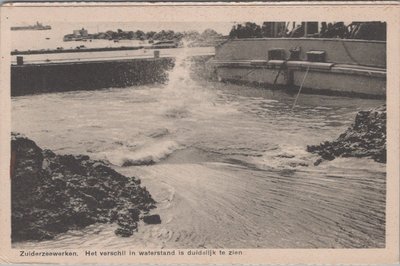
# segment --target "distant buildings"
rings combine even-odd
[[[87,30],[83,28],[79,30],[73,30],[73,32],[72,34],[68,34],[64,36],[63,40],[66,41],[77,41],[85,39],[91,39],[91,35],[89,35],[88,30]]]
[[[73,31],[73,35],[77,37],[88,37],[88,30],[87,30],[83,28],[80,30],[75,30]]]

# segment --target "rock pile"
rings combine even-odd
[[[369,157],[380,163],[386,163],[386,104],[377,108],[367,111],[360,111],[356,116],[354,124],[350,127],[334,141],[327,141],[318,145],[313,145],[307,146],[307,151],[318,154],[323,158],[314,163],[317,165],[323,160],[332,160],[337,157]]]
[[[141,187],[139,179],[123,176],[100,161],[91,160],[88,156],[58,155],[49,150],[42,150],[31,139],[12,133],[12,163],[11,167],[12,177],[11,181],[12,195],[12,241],[52,239],[56,234],[73,229],[78,229],[96,223],[110,223],[117,222],[119,226],[115,233],[121,236],[131,236],[137,229],[137,223],[143,214],[147,214],[151,208],[155,208],[155,202],[145,187]]]

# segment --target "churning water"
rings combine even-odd
[[[335,138],[351,124],[357,111],[381,105],[382,101],[310,95],[301,95],[296,108],[291,112],[294,96],[283,93],[229,84],[191,80],[189,73],[189,63],[184,53],[170,74],[169,84],[141,86],[119,89],[111,88],[107,90],[54,93],[12,98],[12,112],[13,130],[27,135],[43,148],[49,148],[58,153],[87,154],[93,158],[107,160],[118,172],[139,177],[158,203],[154,213],[160,214],[163,223],[156,225],[139,225],[139,232],[129,238],[121,238],[114,235],[115,226],[107,224],[90,226],[83,230],[67,232],[50,241],[16,243],[14,247],[57,248],[73,247],[144,248],[353,248],[385,246],[385,218],[386,166],[367,159],[343,158],[313,166],[316,157],[306,152],[306,146]]]

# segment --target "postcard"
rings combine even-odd
[[[398,29],[400,9],[399,2],[282,2],[188,3],[9,3],[1,6],[0,170],[1,204],[0,263],[215,264],[399,264],[399,55],[400,33]]]

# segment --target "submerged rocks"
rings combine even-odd
[[[78,229],[96,223],[107,223],[116,222],[119,226],[115,233],[122,236],[131,236],[137,229],[137,223],[142,212],[147,213],[150,209],[155,208],[155,202],[146,188],[140,186],[140,180],[133,177],[127,177],[120,174],[100,161],[91,160],[88,156],[58,155],[49,150],[42,150],[31,140],[13,132],[11,141],[13,158],[11,167],[12,177],[11,181],[12,197],[12,241],[52,239],[56,234],[73,229]]]
[[[367,111],[360,111],[355,118],[355,123],[342,134],[335,141],[327,141],[318,145],[313,145],[307,146],[307,151],[320,155],[323,160],[332,160],[337,157],[369,157],[380,163],[386,163],[386,104],[377,108]],[[317,160],[316,165],[323,161],[321,160]]]

